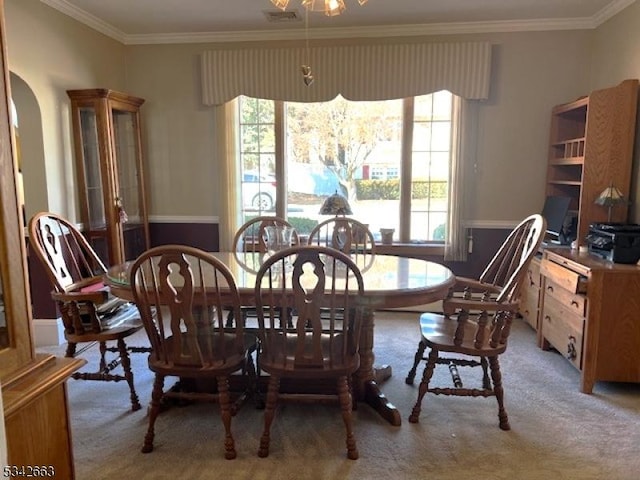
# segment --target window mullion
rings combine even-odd
[[[283,101],[274,101],[275,159],[275,173],[277,186],[276,189],[276,215],[282,218],[286,218],[287,206],[287,193],[288,189],[287,182],[287,173],[285,157],[285,141],[286,135],[285,126],[285,105]]]
[[[403,99],[402,141],[401,154],[400,183],[400,189],[399,216],[400,220],[399,233],[399,239],[401,243],[410,243],[411,221],[411,199],[412,177],[412,159],[413,139],[414,97]]]

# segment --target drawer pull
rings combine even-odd
[[[579,307],[579,303],[577,301],[573,300],[571,302],[571,306],[578,307]]]
[[[552,294],[554,290],[553,286],[549,285],[548,287],[547,285],[547,291],[551,292]]]
[[[549,322],[551,322],[551,317],[549,315],[545,315],[544,319],[548,321]]]
[[[567,351],[566,358],[569,360],[574,360],[577,356],[577,352],[575,344],[576,344],[576,340],[575,336],[571,335],[569,337],[569,341],[567,345]]]

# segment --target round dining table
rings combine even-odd
[[[401,425],[401,416],[397,409],[382,392],[376,378],[374,347],[374,323],[376,310],[407,307],[431,303],[445,298],[455,282],[455,277],[451,270],[441,264],[421,259],[368,253],[359,253],[351,256],[361,270],[364,282],[365,294],[360,300],[364,307],[364,316],[359,348],[360,365],[353,377],[353,393],[357,401],[368,404],[390,423],[397,426]],[[251,307],[255,305],[255,286],[256,274],[264,258],[265,253],[243,252],[211,252],[214,256],[228,266],[234,276],[243,306]],[[133,298],[130,286],[129,271],[133,262],[126,262],[109,268],[104,280],[114,295],[132,302]]]

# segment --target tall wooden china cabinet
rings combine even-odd
[[[67,402],[66,379],[85,362],[79,359],[59,358],[49,354],[39,354],[35,352],[31,328],[30,300],[27,286],[25,246],[21,219],[19,215],[16,186],[15,145],[10,128],[8,102],[10,97],[7,66],[4,15],[4,0],[0,0],[0,232],[0,377],[6,438],[8,470],[3,466],[2,477],[48,477],[74,479],[74,472]]]
[[[67,90],[71,100],[78,192],[83,232],[93,247],[107,265],[117,264],[135,258],[149,247],[149,233],[140,127],[140,108],[144,100],[127,94],[106,89]]]

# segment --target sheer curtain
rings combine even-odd
[[[476,141],[475,128],[476,124],[474,116],[476,106],[476,102],[468,100],[455,96],[452,126],[452,137],[453,141],[451,153],[451,161],[449,175],[450,193],[449,191],[447,234],[445,240],[445,248],[444,259],[451,261],[466,261],[468,252],[467,231],[463,218],[465,211],[466,174],[470,165],[474,164],[472,154],[475,150]]]
[[[235,188],[228,187],[237,184],[237,134],[236,128],[237,122],[237,98],[215,107],[215,132],[216,158],[220,173],[218,181],[218,199],[220,207],[219,224],[219,251],[231,251],[233,246],[233,238],[240,221],[238,206],[240,202],[240,192]]]

